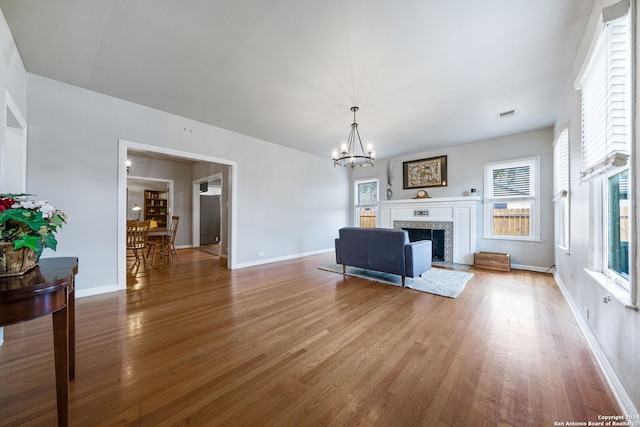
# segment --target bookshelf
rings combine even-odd
[[[145,199],[144,202],[144,219],[156,221],[159,228],[167,228],[167,218],[168,202],[167,197],[168,191],[146,190],[144,192]]]

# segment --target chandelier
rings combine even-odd
[[[353,111],[354,117],[350,132],[346,143],[342,144],[339,152],[335,149],[332,156],[334,163],[334,167],[338,165],[352,168],[356,167],[369,166],[373,165],[375,161],[375,155],[370,144],[367,148],[367,152],[366,153],[362,143],[358,129],[358,125],[356,121],[356,113],[359,109],[359,107],[355,106],[350,108]],[[360,150],[360,154],[356,154],[356,137]]]

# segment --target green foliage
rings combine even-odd
[[[57,209],[45,201],[34,201],[30,199],[28,194],[0,194],[0,242],[14,242],[14,249],[29,248],[40,253],[46,248],[57,249],[57,241],[54,234],[67,222],[68,218],[65,213]]]

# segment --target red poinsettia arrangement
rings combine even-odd
[[[55,234],[68,220],[68,216],[62,211],[56,208],[46,201],[36,201],[30,198],[31,194],[0,194],[0,242],[14,242],[14,249],[29,248],[40,253],[46,248],[57,249]]]

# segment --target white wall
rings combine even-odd
[[[0,58],[0,193],[13,193],[25,191],[25,141],[24,136],[26,123],[19,123],[15,118],[26,120],[27,109],[26,102],[26,72],[20,56],[4,17],[0,10],[0,47],[2,54]],[[10,120],[6,119],[8,115],[12,116]]]
[[[26,94],[26,72],[19,53],[1,10],[0,11],[0,51],[3,53],[0,56],[0,98],[4,106],[4,98],[5,90],[9,91],[19,110],[26,116],[27,107]],[[4,134],[5,116],[0,123],[3,125],[2,134]]]
[[[555,253],[555,262],[557,266],[557,277],[568,293],[568,298],[576,309],[576,314],[582,324],[586,326],[606,360],[617,377],[635,408],[640,408],[640,383],[637,379],[640,375],[640,313],[626,308],[624,304],[615,298],[609,303],[602,303],[606,290],[584,271],[589,266],[589,231],[591,227],[589,219],[589,184],[580,184],[579,175],[581,163],[580,157],[581,119],[580,93],[574,89],[574,84],[595,33],[596,25],[603,7],[615,1],[597,0],[590,20],[590,24],[583,38],[579,53],[576,59],[572,75],[568,82],[555,128],[555,139],[565,125],[569,124],[570,186],[570,252],[566,253],[558,249]],[[636,175],[634,183],[636,187],[635,197],[639,196],[640,181]],[[633,246],[637,247],[638,237],[638,229],[633,232]],[[637,278],[632,278],[632,286],[637,286]],[[636,136],[638,127],[636,122]]]
[[[506,252],[510,254],[512,263],[517,267],[545,271],[554,264],[553,251],[554,234],[552,197],[553,141],[553,133],[551,127],[510,136],[432,151],[423,152],[391,159],[392,165],[395,161],[394,178],[392,186],[393,200],[410,199],[416,196],[417,189],[404,190],[402,174],[403,162],[444,155],[447,155],[447,186],[426,188],[430,197],[461,197],[472,188],[476,188],[479,196],[483,196],[484,163],[540,155],[541,190],[540,194],[541,212],[541,242],[508,241],[483,238],[483,208],[480,204],[477,209],[476,230],[476,251]],[[385,201],[386,179],[386,160],[380,158],[373,168],[360,168],[354,171],[353,178],[380,177],[381,197]]]
[[[6,93],[9,93],[23,117],[27,117],[26,86],[26,72],[17,48],[1,10],[0,10],[0,52],[3,52],[0,56],[0,110],[3,114],[0,114],[0,167],[6,164],[8,159],[4,159],[4,151],[7,126],[6,114],[5,114],[7,102]],[[16,191],[5,188],[0,177],[0,193],[7,191]],[[0,328],[0,343],[3,343],[3,328]],[[1,178],[4,173],[0,173]]]
[[[34,75],[28,73],[27,82],[30,122],[27,190],[47,198],[56,206],[66,211],[72,217],[59,236],[58,253],[45,252],[44,256],[81,256],[77,283],[80,293],[88,289],[115,285],[117,281],[117,219],[120,208],[117,203],[118,170],[125,167],[118,164],[118,140],[122,139],[229,160],[237,162],[237,221],[236,262],[242,266],[332,249],[335,231],[348,222],[349,177],[345,171],[333,168],[331,161],[277,145]]]

